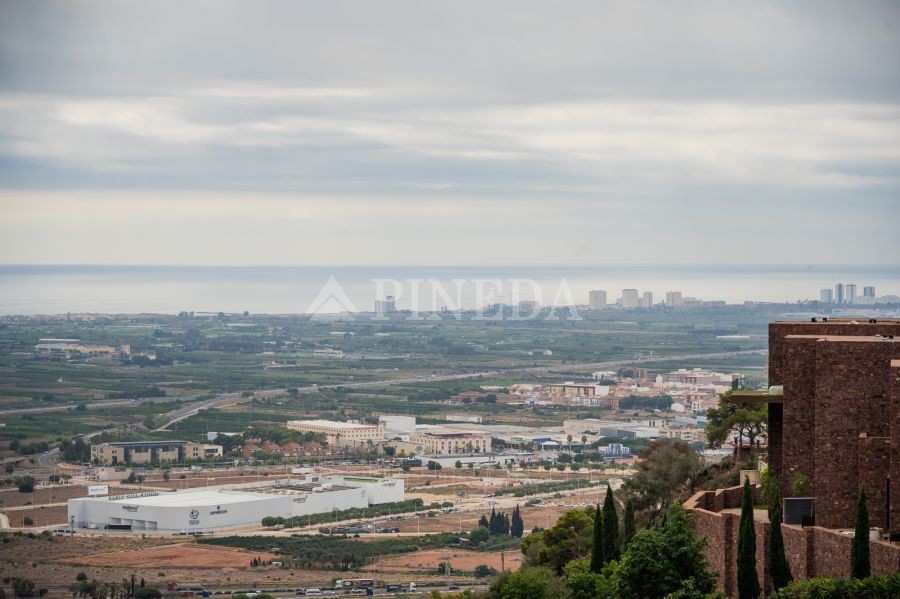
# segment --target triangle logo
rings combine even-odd
[[[335,277],[331,275],[308,308],[305,313],[315,316],[337,315],[343,313],[357,313],[358,311],[349,298]]]

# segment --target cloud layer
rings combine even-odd
[[[900,55],[900,8],[893,2],[655,3],[463,3],[127,2],[4,3],[0,11],[0,246],[3,262],[286,264],[519,264],[555,262],[741,262],[896,263],[900,242],[900,74],[893,57]],[[110,255],[109,248],[150,244],[155,250]],[[180,241],[158,247],[159,238]]]

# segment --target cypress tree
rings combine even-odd
[[[745,477],[742,499],[740,523],[737,556],[737,575],[738,599],[757,599],[760,595],[760,588],[756,568],[756,552],[755,529],[753,511],[753,499],[749,479]]]
[[[596,573],[600,573],[605,562],[604,545],[603,515],[599,504],[598,503],[594,516],[594,523],[590,566],[590,571]]]
[[[483,514],[479,520],[478,525],[490,530],[490,526],[488,520]]]
[[[518,503],[512,514],[510,529],[511,536],[516,537],[522,537],[524,532],[524,522],[521,516],[520,509]]]
[[[864,487],[860,491],[856,516],[856,520],[855,533],[852,545],[851,560],[851,578],[868,578],[871,574],[869,540],[869,529],[870,525],[869,520],[866,497]]]
[[[793,580],[789,564],[785,555],[783,535],[781,529],[782,514],[780,498],[777,493],[773,499],[774,506],[770,515],[770,523],[768,543],[769,549],[767,567],[770,573],[774,590],[777,591]]]
[[[489,530],[492,534],[496,534],[499,528],[497,518],[497,514],[494,508],[492,506],[492,511],[490,515],[489,522]]]
[[[623,547],[625,547],[629,544],[635,533],[634,509],[632,500],[628,499],[625,505],[623,531]]]
[[[618,551],[618,545],[619,523],[612,491],[609,485],[607,491],[602,510],[603,514],[604,550],[605,561],[616,559]]]

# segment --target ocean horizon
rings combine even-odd
[[[451,299],[464,309],[474,309],[490,301],[512,304],[514,300],[537,300],[543,305],[587,304],[590,289],[603,289],[612,304],[625,288],[652,292],[654,304],[664,300],[666,291],[681,291],[684,297],[739,303],[746,301],[783,302],[818,299],[820,288],[833,288],[835,283],[855,283],[860,296],[864,286],[875,286],[877,295],[900,294],[900,265],[727,265],[705,264],[642,264],[499,266],[221,266],[0,264],[0,315],[64,314],[70,312],[126,313],[233,312],[296,314],[309,313],[327,284],[338,289],[348,307],[360,311],[372,311],[375,300],[387,295],[395,295],[398,308],[439,309]]]

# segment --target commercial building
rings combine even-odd
[[[607,294],[605,290],[591,290],[589,293],[589,309],[594,310],[602,310],[607,308]]]
[[[69,522],[77,528],[177,532],[209,532],[242,526],[257,525],[267,516],[295,517],[404,500],[404,481],[399,479],[340,477],[325,478],[310,475],[301,480],[283,479],[260,484],[235,485],[170,492],[152,491],[125,495],[71,499],[68,503]]]
[[[665,303],[667,307],[672,308],[680,307],[682,304],[682,291],[667,291],[666,296]]]
[[[167,441],[114,442],[91,445],[91,460],[102,465],[122,465],[129,464],[136,465],[167,462],[174,463],[186,461],[209,460],[222,456],[222,447],[218,445],[194,443],[185,441],[174,440]]]
[[[873,300],[876,296],[875,287],[873,286],[865,286],[863,289],[863,297],[873,298]]]
[[[820,290],[820,301],[824,303],[832,303],[834,300],[834,291],[830,288],[825,288]]]
[[[285,423],[287,428],[297,431],[324,434],[329,445],[347,445],[354,446],[363,445],[369,442],[380,442],[385,440],[385,432],[384,425],[380,423],[376,425],[322,420],[296,420]]]
[[[653,296],[652,292],[643,292],[642,297],[640,302],[640,306],[644,308],[652,308],[653,304]]]
[[[637,289],[622,289],[621,306],[626,309],[631,309],[640,307],[639,293]]]
[[[856,301],[856,292],[857,288],[856,284],[849,283],[845,285],[845,299],[846,303],[850,304],[854,304]]]
[[[436,427],[417,432],[409,437],[409,442],[421,447],[425,454],[439,454],[437,455],[464,453],[483,453],[492,451],[492,438],[490,434],[486,434],[480,431],[468,431],[450,430],[440,427]]]

